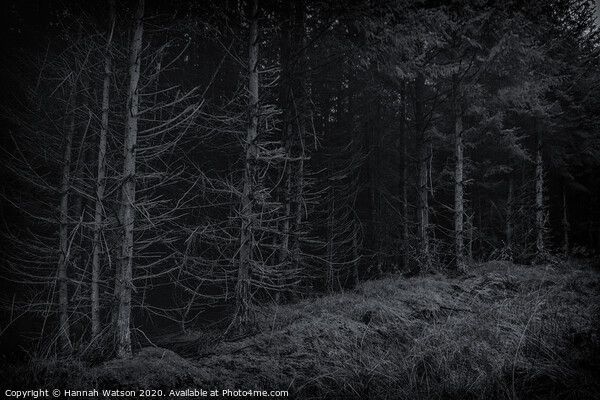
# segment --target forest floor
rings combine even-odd
[[[408,278],[393,276],[362,283],[356,290],[263,309],[258,333],[225,340],[210,340],[209,334],[173,335],[163,338],[158,347],[144,347],[128,360],[114,360],[94,365],[79,361],[37,361],[10,371],[12,387],[52,387],[78,389],[161,389],[166,399],[174,389],[195,389],[288,390],[290,398],[373,399],[592,399],[600,397],[600,268],[597,262],[567,262],[550,265],[526,266],[496,261],[473,267],[468,276],[452,278],[441,275]]]

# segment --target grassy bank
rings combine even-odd
[[[484,398],[509,399],[593,399],[600,395],[600,338],[599,333],[600,273],[595,267],[574,265],[522,266],[504,262],[490,262],[474,268],[467,277],[449,278],[439,275],[412,278],[390,277],[364,283],[355,291],[306,300],[294,305],[274,306],[262,310],[258,334],[218,341],[201,336],[195,340],[172,336],[159,347],[142,348],[131,360],[116,360],[93,366],[77,360],[47,361],[38,360],[28,365],[3,367],[3,373],[12,387],[35,387],[127,389],[146,388],[169,390],[179,388],[289,390],[291,398],[477,399]]]

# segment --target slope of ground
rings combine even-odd
[[[490,262],[474,268],[468,277],[450,278],[439,275],[412,278],[392,277],[363,283],[356,291],[307,300],[293,305],[273,306],[263,310],[259,332],[242,338],[217,341],[203,337],[186,340],[172,338],[161,346],[141,349],[131,360],[115,360],[92,367],[72,361],[37,362],[28,367],[28,373],[7,371],[21,387],[89,387],[123,389],[152,388],[167,391],[178,388],[288,390],[291,398],[464,399],[494,398],[499,399],[594,399],[600,394],[600,338],[599,334],[600,274],[595,266],[575,267],[571,264],[540,266],[522,266],[504,262]]]

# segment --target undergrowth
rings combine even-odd
[[[594,399],[600,392],[600,346],[598,326],[600,283],[598,271],[591,267],[577,269],[567,264],[523,266],[506,261],[495,261],[476,266],[467,277],[450,278],[440,275],[413,278],[391,277],[361,284],[357,290],[304,301],[293,305],[271,305],[261,313],[261,331],[253,335],[199,346],[197,340],[171,347],[177,352],[163,348],[144,348],[129,360],[115,360],[91,367],[74,360],[39,360],[1,372],[21,387],[41,386],[56,387],[96,387],[122,389],[149,388],[166,390],[190,387],[289,390],[292,398],[372,399]]]

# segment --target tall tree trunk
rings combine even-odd
[[[402,217],[403,221],[402,232],[402,247],[403,267],[408,269],[409,261],[409,228],[408,223],[409,219],[408,212],[408,161],[407,136],[408,132],[406,128],[406,106],[407,102],[406,95],[406,83],[403,81],[401,85],[401,89],[400,130],[402,150],[402,170],[401,174],[402,178],[402,185],[401,189],[402,197]]]
[[[513,221],[514,199],[514,179],[511,173],[508,179],[508,189],[506,215],[506,242],[508,250],[511,251],[512,247],[513,239]]]
[[[293,251],[294,263],[295,269],[299,268],[300,238],[302,228],[304,188],[304,171],[305,147],[304,140],[306,133],[306,122],[307,100],[308,92],[306,86],[306,74],[307,68],[306,61],[306,7],[305,0],[299,0],[294,2],[295,8],[295,18],[294,31],[296,39],[294,45],[301,49],[298,58],[297,66],[298,70],[294,81],[295,81],[293,97],[294,101],[292,105],[295,111],[296,115],[295,119],[297,128],[296,136],[297,154],[298,159],[297,164],[293,178],[294,194],[293,201],[295,205],[293,211],[295,219],[291,246]]]
[[[326,285],[327,292],[332,293],[335,291],[335,272],[333,260],[335,233],[334,228],[335,196],[332,183],[330,183],[329,190],[327,226],[327,235],[326,258],[327,262]],[[328,171],[332,171],[331,163]]]
[[[279,252],[279,264],[281,269],[284,271],[289,262],[290,248],[290,240],[291,210],[292,172],[289,163],[285,163],[283,173],[285,176],[285,184],[283,200],[284,217],[281,223],[281,240]],[[276,296],[276,302],[279,302],[281,297],[280,293],[285,285],[285,277],[280,277],[279,282],[280,288],[277,289]],[[288,146],[291,135],[290,133],[291,129],[291,125],[287,124],[285,128],[288,132],[287,136],[288,138],[286,146]]]
[[[359,228],[356,226],[354,226],[353,229],[352,246],[353,266],[353,270],[354,284],[357,288],[359,284],[359,262],[358,239],[358,232]],[[356,222],[353,223],[356,224]]]
[[[376,118],[373,117],[371,107],[369,107],[368,114],[368,130],[367,134],[369,139],[369,180],[370,202],[370,234],[371,250],[374,254],[373,260],[379,274],[382,274],[381,243],[380,235],[381,237],[380,208],[379,200],[380,194],[379,172],[380,143],[378,127],[379,109],[379,99],[377,99],[377,105]]]
[[[121,195],[121,213],[123,232],[123,239],[120,264],[120,282],[119,303],[117,323],[117,357],[122,358],[129,357],[131,353],[131,334],[130,329],[131,307],[131,296],[133,285],[133,256],[135,213],[134,209],[136,190],[135,182],[136,164],[136,152],[138,125],[139,93],[139,86],[142,43],[144,10],[145,4],[144,0],[139,0],[136,15],[134,35],[131,44],[129,66],[129,82],[127,102],[126,128],[124,142],[124,160],[122,177],[123,181]]]
[[[569,236],[570,226],[568,218],[568,213],[566,195],[566,190],[564,182],[562,188],[562,214],[563,236],[563,252],[565,256],[568,256],[570,247],[569,244]]]
[[[99,289],[101,263],[102,245],[102,233],[105,181],[106,153],[109,118],[110,94],[110,83],[112,71],[112,62],[111,45],[113,32],[115,21],[114,0],[109,0],[109,22],[107,34],[107,41],[104,62],[104,71],[101,125],[99,135],[97,162],[96,193],[94,219],[91,291],[91,330],[92,340],[96,340],[100,332],[100,312]]]
[[[283,2],[281,12],[282,26],[280,35],[280,63],[282,67],[282,74],[279,99],[279,105],[282,110],[282,140],[287,156],[291,158],[292,136],[292,115],[291,94],[292,66],[290,58],[291,39],[293,12],[291,2]],[[289,256],[289,248],[291,209],[291,162],[284,163],[282,172],[284,184],[282,199],[283,217],[280,225],[281,227],[280,233],[281,239],[279,250],[279,265],[284,269]],[[276,299],[278,302],[280,295],[279,290],[276,294]],[[283,286],[283,280],[279,283]]]
[[[250,22],[248,49],[249,58],[248,63],[248,91],[249,95],[248,104],[248,114],[249,114],[245,144],[245,163],[243,189],[243,194],[241,200],[241,220],[240,249],[238,275],[236,286],[236,315],[238,327],[245,328],[251,322],[252,301],[250,287],[251,264],[253,260],[254,238],[253,226],[255,222],[254,207],[255,198],[254,194],[255,188],[256,163],[258,150],[256,140],[258,136],[258,106],[259,98],[258,65],[258,52],[259,48],[258,37],[258,0],[251,0],[248,17]]]
[[[295,216],[295,223],[292,240],[292,249],[295,268],[299,268],[300,260],[300,238],[302,230],[303,210],[304,186],[304,168],[305,148],[304,143],[305,125],[302,120],[299,124],[299,131],[298,133],[301,147],[299,157],[297,169],[295,176],[295,186],[296,188],[294,201],[295,203],[295,208],[294,212]]]
[[[63,162],[60,183],[59,229],[59,249],[58,272],[59,296],[59,344],[61,352],[67,352],[71,350],[70,334],[68,290],[68,266],[70,257],[68,240],[69,236],[69,202],[70,182],[71,156],[73,139],[75,128],[75,110],[73,109],[69,125],[64,139],[63,156]]]
[[[419,74],[416,79],[415,84],[415,127],[417,138],[417,155],[418,159],[417,163],[418,173],[418,235],[420,250],[420,267],[422,272],[428,272],[431,268],[431,256],[429,246],[429,226],[428,185],[428,149],[429,145],[427,135],[425,131],[424,98],[425,80],[423,75]]]
[[[595,244],[591,239],[590,242],[590,248],[594,249],[594,245],[597,250],[600,250],[600,212],[597,211],[600,209],[600,185],[597,185],[596,193],[598,193],[599,195],[596,196],[596,206],[595,210],[597,213],[597,235]],[[594,222],[590,221],[590,226],[589,231],[592,232],[594,231],[593,227],[593,223]],[[590,177],[590,181],[592,181],[589,187],[593,187],[594,185],[593,181],[594,177]],[[593,205],[594,201],[591,199],[589,203],[591,207]],[[592,216],[594,210],[593,208],[589,215]],[[590,233],[590,236],[593,236],[593,233]]]
[[[467,248],[469,260],[473,260],[473,244],[474,236],[473,217],[473,213],[469,214],[467,214],[468,244]]]
[[[536,168],[535,175],[536,195],[535,199],[536,213],[536,248],[538,257],[543,255],[544,251],[544,215],[543,192],[543,187],[544,183],[543,178],[543,163],[542,152],[543,148],[542,133],[541,129],[542,127],[540,122],[536,121],[535,127],[536,135]]]
[[[597,224],[597,230],[598,235],[596,241],[596,249],[599,250],[600,250],[600,212],[596,215],[598,215]],[[598,196],[597,206],[596,210],[600,210],[600,196]],[[592,241],[591,246],[592,249],[594,244],[594,243]],[[600,187],[598,190],[600,194]],[[592,229],[590,226],[590,231],[592,231]]]
[[[71,277],[71,282],[78,282],[73,291],[72,297],[79,298],[86,295],[87,286],[82,284],[87,278],[87,266],[90,261],[89,254],[87,250],[90,247],[88,230],[90,225],[89,203],[86,195],[77,191],[73,193],[70,208],[71,216],[71,220],[76,223],[71,242],[72,249],[71,254],[73,269]],[[92,118],[90,111],[89,119],[80,131],[79,150],[78,149],[77,159],[72,161],[73,167],[72,180],[78,183],[82,188],[88,186],[84,183],[92,179],[93,176],[89,166],[94,157],[94,149],[88,143],[89,123]],[[86,79],[81,79],[81,85],[84,93],[89,93],[89,81]],[[89,106],[84,96],[82,104],[83,108],[89,110]],[[81,329],[80,323],[71,327],[72,332],[77,326]]]
[[[283,200],[283,207],[284,213],[281,234],[281,243],[279,259],[283,268],[291,268],[298,269],[300,264],[299,258],[302,217],[304,166],[305,150],[304,146],[305,126],[306,79],[305,24],[305,4],[303,0],[293,2],[283,2],[281,15],[283,22],[281,33],[281,48],[282,82],[280,96],[280,106],[283,111],[283,139],[288,160],[284,165],[285,186]],[[297,54],[291,55],[292,49],[300,49]],[[281,286],[286,285],[285,279],[281,279]]]
[[[69,204],[70,219],[74,225],[70,236],[70,262],[71,270],[69,274],[69,280],[73,283],[70,297],[79,299],[90,295],[86,291],[89,287],[83,283],[88,281],[87,270],[90,259],[88,250],[90,246],[88,229],[90,225],[87,195],[83,194],[87,191],[87,184],[93,177],[92,173],[88,166],[94,157],[94,149],[89,145],[90,141],[88,137],[90,123],[92,118],[92,114],[88,103],[90,90],[89,78],[82,74],[78,82],[80,86],[80,101],[82,111],[79,115],[80,121],[75,132],[76,138],[72,141],[73,153],[71,179],[73,186],[79,188],[72,191]],[[79,318],[71,321],[71,333],[76,337],[82,336],[83,330],[83,321]],[[88,110],[87,122],[85,119],[84,110]],[[79,302],[75,306],[75,310],[80,307]]]
[[[456,269],[461,271],[465,269],[464,256],[464,249],[463,226],[464,221],[463,186],[463,133],[462,112],[460,102],[460,84],[458,80],[458,75],[453,75],[453,109],[455,126],[454,127],[455,149],[455,183],[454,214],[454,231],[455,247]]]

